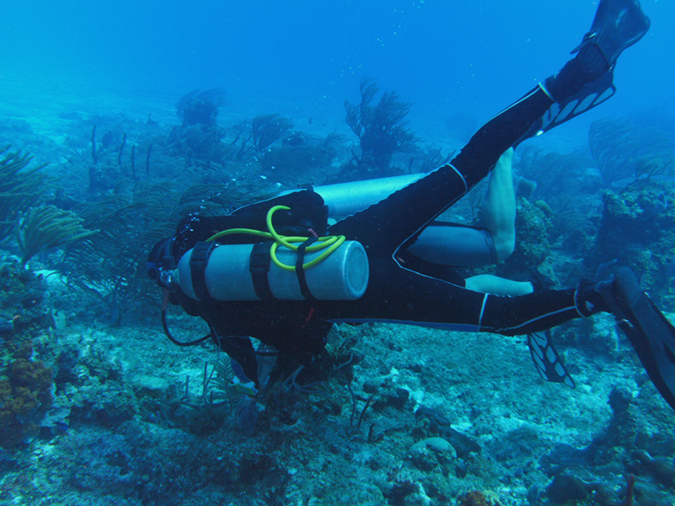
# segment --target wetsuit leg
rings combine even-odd
[[[554,102],[541,86],[537,86],[522,98],[495,116],[482,127],[478,131],[461,151],[451,162],[464,176],[470,189],[484,178],[495,165],[502,154],[522,138],[550,107]]]
[[[396,258],[396,251],[485,177],[496,164],[503,152],[523,137],[551,106],[554,102],[541,87],[537,87],[518,101],[497,115],[479,130],[451,163],[437,169],[375,204],[329,227],[329,233],[343,235],[361,242],[367,248],[371,269],[369,285],[365,295],[358,302],[332,302],[320,305],[322,316],[329,321],[384,321],[509,334],[520,334],[542,330],[580,316],[576,309],[573,290],[548,292],[513,298],[478,293],[452,283],[421,274],[405,268]]]
[[[413,324],[454,330],[491,332],[509,335],[518,335],[543,330],[581,316],[575,305],[575,290],[547,291],[512,298],[481,293],[400,267],[392,258],[371,264],[371,281],[365,296],[358,301],[340,302],[333,301],[320,303],[320,311],[325,319],[335,322],[353,322],[376,321]]]
[[[479,130],[457,156],[448,164],[439,168],[366,209],[339,221],[330,227],[330,234],[342,234],[366,244],[371,243],[393,251],[405,241],[420,231],[485,177],[496,164],[501,154],[527,133],[530,128],[552,106],[553,100],[538,86],[518,101],[497,115]]]

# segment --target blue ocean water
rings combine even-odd
[[[668,505],[675,496],[675,433],[672,410],[650,382],[631,345],[608,314],[556,329],[552,336],[578,388],[540,381],[523,338],[381,324],[339,327],[330,334],[326,353],[310,367],[282,364],[264,394],[251,399],[233,387],[229,361],[210,344],[187,349],[172,346],[161,331],[159,289],[145,277],[145,259],[154,242],[174,231],[183,203],[230,208],[259,191],[273,193],[347,166],[359,143],[345,122],[345,101],[358,102],[360,81],[366,76],[412,105],[406,120],[419,141],[416,164],[428,148],[446,154],[460,147],[466,135],[561,67],[590,25],[599,1],[485,0],[249,0],[119,0],[115,2],[25,0],[0,4],[0,147],[10,144],[36,157],[24,170],[49,162],[41,171],[58,179],[37,184],[40,193],[0,225],[0,504],[235,505],[550,505]],[[576,286],[581,275],[605,280],[619,264],[628,263],[669,318],[675,306],[673,236],[675,224],[673,79],[675,75],[675,3],[668,0],[642,0],[653,26],[643,40],[623,54],[614,74],[618,95],[604,105],[528,144],[517,152],[518,248],[500,274],[534,282],[537,289]],[[102,233],[31,256],[25,269],[18,240],[29,209],[40,204],[71,211]],[[182,125],[175,104],[193,90],[223,90],[217,125]],[[247,143],[253,117],[279,113],[293,122],[296,135],[258,151]],[[184,341],[205,335],[205,323],[172,307],[169,316],[170,329]],[[284,157],[304,163],[301,174],[280,175]],[[466,201],[456,214],[468,223],[478,204]],[[0,168],[16,159],[1,150]],[[0,180],[0,212],[6,195]],[[395,169],[407,171],[402,157]]]
[[[436,131],[443,130],[445,115],[460,113],[483,121],[538,82],[558,69],[588,28],[598,2],[578,0],[563,3],[522,0],[516,2],[415,0],[314,2],[310,0],[233,2],[229,1],[179,1],[55,2],[33,0],[19,3],[5,3],[0,9],[0,85],[6,89],[26,89],[38,101],[42,90],[49,97],[56,86],[65,93],[74,88],[83,101],[89,96],[164,97],[170,101],[193,89],[223,88],[234,106],[244,100],[265,113],[273,109],[296,110],[307,118],[333,113],[339,119],[345,98],[357,99],[359,80],[366,75],[377,79],[383,89],[397,89],[405,100],[414,103],[409,120]],[[654,26],[641,43],[626,53],[615,73],[620,93],[597,114],[606,115],[627,113],[638,107],[672,107],[673,56],[675,9],[671,1],[648,0],[642,3]]]

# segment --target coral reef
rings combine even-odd
[[[464,494],[458,498],[457,506],[500,506],[501,503],[495,498],[488,498],[484,492],[478,491],[471,491]]]
[[[17,329],[32,337],[36,330],[43,329],[47,324],[49,319],[44,306],[45,302],[47,285],[43,275],[37,275],[32,271],[23,269],[18,261],[7,257],[0,262],[0,321],[7,322],[0,335],[10,334]]]
[[[673,254],[675,247],[675,191],[672,185],[654,181],[634,183],[617,192],[605,192],[602,219],[594,247],[585,263],[594,272],[602,270],[602,266],[611,263],[630,266],[640,275],[643,287],[649,290],[652,296],[672,307],[674,302],[671,283],[675,258]]]
[[[219,107],[223,105],[225,94],[223,90],[217,89],[212,89],[208,90],[196,90],[183,95],[176,104],[176,111],[183,127],[195,126],[210,127],[216,126]]]
[[[527,198],[534,200],[544,200],[553,212],[550,217],[552,224],[550,239],[552,244],[558,243],[564,251],[580,259],[587,255],[592,247],[600,219],[602,203],[600,199],[604,184],[597,170],[588,167],[593,162],[585,156],[578,154],[564,155],[553,152],[544,152],[531,148],[526,148],[515,164],[515,169],[519,177],[536,184],[536,189],[527,192]]]
[[[342,137],[336,134],[330,134],[322,139],[311,139],[299,134],[293,134],[283,138],[281,144],[268,149],[260,159],[260,164],[267,174],[277,180],[282,180],[291,186],[293,182],[304,184],[312,182],[320,182],[333,171],[332,162],[336,158]]]
[[[525,199],[519,198],[517,202],[517,216],[516,220],[517,242],[515,251],[498,269],[499,274],[515,279],[537,279],[537,272],[551,280],[557,279],[546,262],[551,256],[551,244],[549,238],[553,227],[552,222],[554,214],[549,206],[542,200],[531,202]]]
[[[562,328],[555,337],[579,388],[565,389],[540,381],[521,338],[376,324],[335,327],[325,352],[308,367],[283,359],[265,390],[253,399],[233,388],[230,362],[207,342],[186,352],[168,345],[154,320],[159,299],[144,270],[148,249],[186,216],[222,214],[258,196],[273,195],[298,183],[322,181],[340,171],[351,179],[429,169],[444,162],[453,146],[402,153],[412,142],[404,121],[409,108],[395,93],[380,94],[372,81],[363,81],[361,103],[347,108],[361,147],[352,159],[351,146],[319,120],[301,132],[302,113],[286,118],[275,113],[249,120],[248,111],[218,116],[223,97],[200,91],[186,95],[177,106],[178,121],[169,104],[166,122],[119,115],[83,117],[80,113],[63,112],[58,147],[18,123],[0,130],[15,145],[47,160],[59,186],[34,189],[22,213],[48,205],[71,212],[86,229],[100,232],[65,246],[63,259],[53,254],[34,255],[27,270],[11,254],[20,251],[13,229],[18,215],[9,215],[0,275],[0,502],[29,504],[279,504],[502,505],[576,503],[580,506],[672,504],[675,493],[672,416],[607,316]],[[645,152],[634,160],[628,188],[618,185],[601,201],[605,182],[587,154],[576,152],[564,155],[524,149],[516,163],[519,175],[530,182],[526,198],[519,199],[518,250],[499,270],[509,276],[566,286],[581,273],[580,259],[588,256],[586,272],[605,277],[620,260],[640,269],[654,296],[669,300],[668,277],[673,277],[673,194],[663,177],[669,170],[667,151]],[[204,335],[203,323],[170,311],[169,324],[181,335]],[[0,182],[14,184],[22,173],[31,173],[29,158],[4,152],[4,167],[22,168]],[[385,136],[397,131],[381,121],[407,131],[400,144]],[[594,233],[602,218],[600,238]]]
[[[52,383],[52,372],[40,361],[32,361],[24,356],[30,356],[31,350],[24,348],[14,351],[14,357],[9,363],[7,369],[8,379],[0,379],[0,445],[4,447],[11,447],[27,441],[39,433],[39,427],[36,423],[50,406],[52,401],[51,391]]]

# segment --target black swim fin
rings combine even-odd
[[[610,98],[616,93],[616,88],[613,83],[613,71],[608,71],[601,78],[594,80],[584,85],[580,91],[566,98],[556,102],[546,111],[542,117],[536,120],[530,128],[514,145],[514,147],[529,138],[540,135],[563,123],[564,123],[585,112],[603,103]]]
[[[550,329],[528,335],[527,340],[531,355],[534,364],[543,379],[550,382],[563,383],[573,388],[575,387],[575,383],[570,374],[569,374],[552,342]]]
[[[610,69],[613,67],[620,54],[627,48],[639,41],[646,33],[650,26],[650,20],[643,12],[638,0],[601,0],[596,13],[591,29],[585,35],[581,43],[571,53],[579,52],[586,46],[590,44],[596,45],[603,55]]]
[[[631,342],[650,378],[660,393],[670,406],[675,410],[675,328],[666,318],[646,294],[642,291],[636,278],[632,271],[627,268],[622,268],[617,271],[613,292],[615,300],[607,302],[611,305],[613,301],[619,308],[614,312],[619,321],[619,325]]]

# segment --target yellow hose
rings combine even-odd
[[[271,208],[268,212],[266,218],[266,223],[268,228],[268,232],[245,228],[235,228],[222,231],[208,238],[207,241],[214,241],[225,236],[235,234],[247,234],[275,240],[270,249],[270,256],[273,263],[278,267],[284,270],[291,271],[296,271],[296,266],[282,263],[277,257],[276,252],[279,245],[283,246],[292,251],[297,251],[300,246],[292,243],[303,243],[307,241],[309,237],[297,236],[283,236],[275,231],[272,221],[273,214],[278,210],[290,210],[287,206],[278,205]],[[310,268],[320,263],[341,246],[345,240],[345,236],[342,235],[338,236],[332,236],[320,237],[312,244],[305,249],[306,252],[313,252],[325,250],[314,259],[302,265],[303,270]]]

